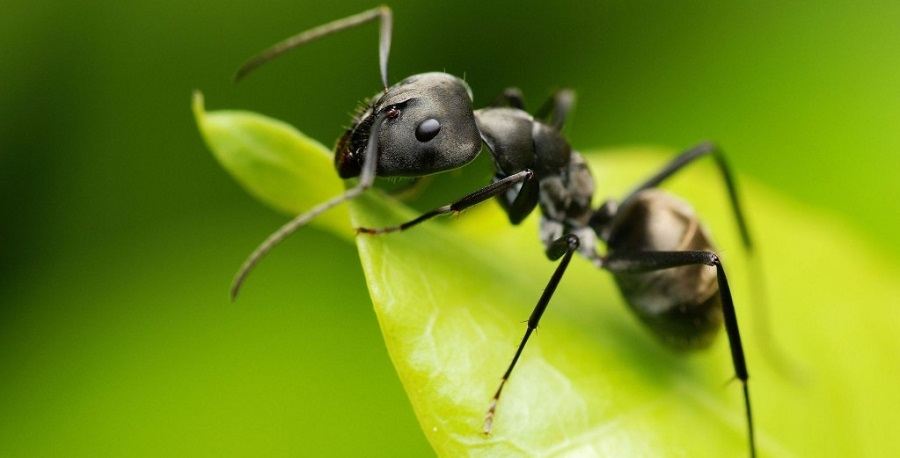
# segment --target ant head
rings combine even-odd
[[[390,88],[373,102],[371,106],[355,119],[354,124],[339,140],[335,152],[335,167],[342,178],[358,176],[365,158],[367,145],[370,136],[377,135],[377,159],[376,176],[422,176],[459,167],[471,162],[481,149],[481,138],[475,122],[470,88],[463,80],[448,74],[435,72],[411,76]],[[386,117],[377,132],[372,132],[375,118],[382,114]]]

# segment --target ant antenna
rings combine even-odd
[[[358,26],[377,19],[380,19],[379,52],[379,59],[381,78],[384,89],[387,93],[388,87],[387,69],[392,31],[392,10],[386,6],[381,6],[376,8],[322,25],[295,35],[272,46],[246,62],[238,71],[235,77],[235,81],[239,81],[261,65],[283,54],[292,49],[329,34]]]
[[[374,181],[378,154],[378,143],[379,131],[387,113],[377,114],[366,148],[365,157],[358,184],[354,187],[347,190],[342,194],[326,201],[297,216],[268,237],[264,242],[257,247],[245,261],[234,278],[231,289],[231,300],[234,301],[243,283],[247,276],[260,260],[264,256],[274,247],[289,235],[306,224],[320,214],[343,202],[353,199],[369,188]]]
[[[351,28],[376,20],[380,20],[379,49],[379,65],[384,92],[388,93],[388,81],[387,74],[393,22],[391,9],[385,5],[322,25],[295,35],[274,45],[247,61],[238,71],[234,81],[240,81],[256,68],[294,48],[329,34]],[[366,147],[365,157],[358,184],[342,194],[320,204],[297,216],[268,237],[246,260],[234,278],[231,289],[231,300],[235,299],[246,277],[256,265],[271,249],[296,230],[303,226],[320,214],[343,202],[355,198],[371,186],[374,181],[378,152],[377,142],[379,130],[387,114],[379,114],[375,119],[369,140]]]

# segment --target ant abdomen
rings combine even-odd
[[[718,293],[716,269],[706,265],[696,264],[658,270],[638,272],[624,271],[614,272],[614,278],[627,303],[644,323],[670,347],[687,350],[705,348],[712,342],[722,324],[721,297]],[[714,251],[713,245],[692,208],[682,200],[659,189],[651,188],[636,193],[620,207],[613,222],[608,244],[609,254],[651,251],[655,252]]]

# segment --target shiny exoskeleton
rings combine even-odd
[[[387,7],[381,7],[321,26],[281,42],[247,63],[238,73],[239,78],[263,63],[288,50],[322,36],[375,20],[381,20],[380,63],[383,91],[371,99],[336,145],[335,166],[340,178],[359,178],[357,186],[295,218],[267,239],[248,259],[235,279],[231,292],[234,297],[248,272],[272,246],[322,212],[367,190],[377,176],[419,177],[461,167],[473,161],[484,148],[490,153],[495,171],[492,183],[459,199],[397,226],[358,229],[359,233],[376,234],[403,230],[439,215],[456,212],[496,197],[512,224],[518,224],[540,206],[540,236],[549,259],[560,260],[529,319],[526,332],[489,406],[483,432],[490,433],[501,392],[576,251],[597,267],[611,272],[628,305],[662,342],[675,348],[691,350],[707,347],[724,323],[737,379],[742,383],[751,456],[756,454],[746,368],[733,300],[722,264],[690,205],[656,188],[660,183],[700,157],[713,157],[724,180],[745,246],[750,249],[750,240],[731,174],[720,151],[710,142],[686,150],[618,202],[609,199],[597,208],[591,207],[595,183],[582,156],[571,147],[560,131],[575,97],[569,90],[558,91],[534,116],[525,111],[521,96],[516,89],[508,89],[492,107],[474,110],[470,88],[463,80],[445,73],[427,73],[411,76],[388,88],[387,67],[393,16]],[[606,254],[600,254],[598,241],[606,245]]]

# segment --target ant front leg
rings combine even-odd
[[[706,251],[635,251],[637,252],[612,253],[605,258],[602,267],[620,278],[620,276],[655,272],[683,266],[704,265],[715,267],[719,294],[721,299],[721,310],[728,339],[736,378],[741,381],[743,394],[751,456],[755,456],[755,441],[751,406],[748,385],[749,375],[746,364],[732,295],[722,263],[716,254]],[[683,278],[679,280],[690,284],[691,279]],[[675,321],[675,317],[671,316],[665,319]],[[696,306],[700,306],[700,301],[696,301]],[[688,309],[690,305],[681,307]]]
[[[555,92],[535,113],[535,117],[554,127],[557,131],[561,131],[564,126],[567,117],[575,102],[575,93],[570,89],[560,89]]]
[[[540,320],[548,305],[551,298],[568,266],[574,252],[578,251],[579,239],[575,235],[567,234],[548,245],[546,252],[549,259],[554,260],[562,258],[532,312],[527,322],[527,329],[519,345],[509,366],[503,375],[499,386],[490,404],[485,420],[483,432],[488,435],[491,431],[493,420],[502,391],[523,351],[526,344],[531,335],[538,325]]]
[[[554,92],[552,96],[535,112],[534,117],[552,126],[559,131],[563,128],[565,121],[575,102],[575,92],[569,89],[562,89]],[[491,103],[490,107],[501,107],[506,106],[520,110],[527,111],[525,107],[524,97],[520,89],[513,87],[508,87]]]
[[[358,233],[372,234],[373,235],[404,230],[437,216],[445,214],[458,212],[501,194],[515,187],[517,184],[530,181],[533,176],[533,172],[528,169],[522,171],[506,177],[490,184],[474,192],[469,194],[450,204],[439,207],[420,216],[414,219],[398,225],[380,228],[357,228]]]
[[[492,102],[489,106],[492,107],[501,107],[506,106],[524,111],[526,111],[524,100],[524,96],[521,90],[516,87],[509,87],[504,89],[503,93],[495,99]]]

